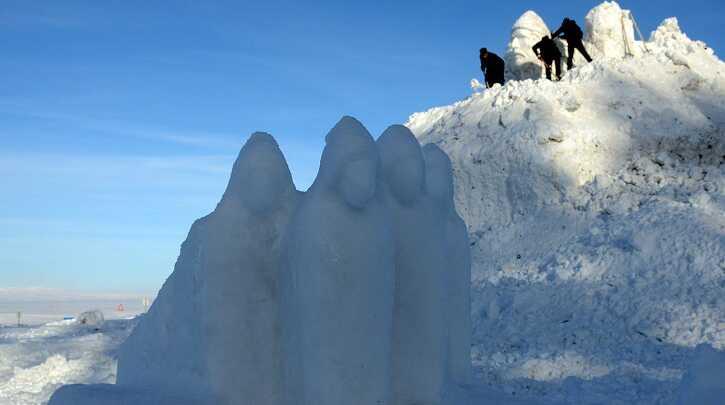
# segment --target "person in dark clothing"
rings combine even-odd
[[[480,48],[480,54],[481,70],[483,70],[487,88],[490,88],[497,83],[503,86],[504,82],[504,75],[505,63],[499,56],[487,50],[486,48]]]
[[[552,61],[555,65],[557,81],[561,79],[561,61],[562,55],[556,43],[548,36],[544,36],[539,42],[535,44],[532,48],[537,57],[544,62],[546,70],[546,75],[547,79],[551,80],[552,66]]]
[[[578,50],[588,62],[592,61],[582,42],[583,38],[583,32],[576,22],[570,18],[565,18],[562,23],[561,27],[557,31],[552,34],[552,39],[555,38],[562,37],[567,41],[568,47],[568,54],[567,65],[568,71],[574,67],[573,63],[574,50]]]

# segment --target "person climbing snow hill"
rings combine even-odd
[[[497,83],[503,86],[504,82],[504,75],[505,63],[501,57],[489,51],[485,48],[481,48],[479,58],[480,56],[481,69],[484,74],[484,76],[487,88],[490,88]]]
[[[535,44],[532,48],[537,57],[545,64],[547,79],[551,80],[552,66],[552,61],[555,65],[557,81],[561,79],[561,61],[562,55],[556,43],[548,36],[544,36],[539,42]]]
[[[573,61],[574,55],[574,51],[578,50],[587,61],[591,63],[592,59],[586,50],[583,44],[583,32],[577,23],[573,20],[565,17],[560,28],[552,34],[551,38],[553,39],[561,37],[567,41],[568,47],[567,69],[570,70],[574,67]]]

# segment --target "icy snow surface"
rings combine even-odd
[[[106,321],[98,330],[90,329],[73,320],[54,322],[40,326],[26,327],[0,327],[0,405],[32,405],[46,403],[55,389],[64,384],[83,383],[113,383],[116,378],[116,354],[119,345],[128,335],[136,324],[135,320],[114,319]]]
[[[593,64],[581,64],[558,83],[542,80],[512,81],[452,105],[412,115],[406,125],[425,143],[435,143],[451,156],[455,174],[457,207],[469,227],[473,258],[473,360],[478,380],[524,398],[540,398],[574,404],[674,403],[678,385],[699,344],[707,343],[722,351],[725,345],[725,66],[704,43],[691,40],[680,31],[676,19],[668,19],[656,30],[635,58],[604,58],[619,44],[615,32],[597,28],[586,36],[601,48]],[[589,13],[587,23],[612,26],[622,14],[609,2]]]

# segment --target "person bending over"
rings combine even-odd
[[[568,47],[567,69],[570,70],[574,67],[573,60],[575,50],[579,51],[588,62],[592,62],[592,59],[586,50],[583,44],[583,32],[576,22],[570,18],[565,18],[562,23],[561,27],[551,35],[552,39],[561,37],[567,41]]]
[[[547,79],[551,80],[552,66],[552,61],[555,66],[557,80],[561,80],[561,61],[562,55],[556,43],[548,36],[544,36],[539,42],[535,44],[532,48],[537,57],[545,64]]]

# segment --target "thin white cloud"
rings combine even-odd
[[[130,137],[154,140],[189,146],[202,147],[212,149],[234,150],[240,148],[243,137],[241,134],[218,133],[159,128],[155,127],[140,127],[117,121],[100,119],[88,116],[47,111],[36,111],[15,102],[0,101],[0,113],[29,118],[59,122],[78,128],[115,136]]]
[[[5,302],[53,301],[76,301],[99,300],[119,300],[140,299],[143,297],[153,295],[148,293],[130,292],[90,292],[62,289],[39,287],[0,287],[0,303]]]

